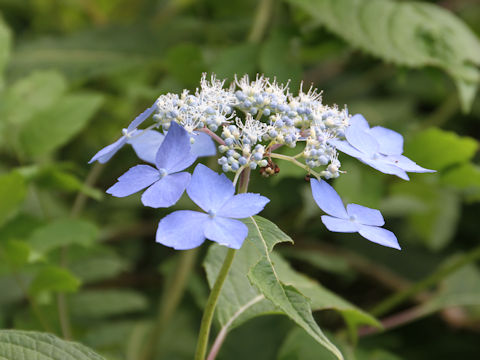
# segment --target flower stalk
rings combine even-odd
[[[229,271],[233,263],[234,257],[236,253],[236,249],[229,248],[219,273],[210,293],[202,318],[194,360],[204,360],[207,353],[208,344],[211,327],[216,306],[224,283],[227,277]],[[250,168],[246,168],[242,172],[240,176],[238,189],[237,193],[247,193],[250,176]]]

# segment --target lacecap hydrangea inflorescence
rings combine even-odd
[[[185,192],[206,212],[176,211],[168,215],[160,221],[156,241],[177,249],[194,248],[209,239],[232,248],[239,248],[248,234],[247,226],[238,220],[259,213],[269,200],[261,195],[248,193],[234,195],[239,176],[244,171],[258,170],[267,178],[280,170],[272,159],[289,161],[302,168],[311,180],[312,195],[317,204],[327,214],[321,217],[328,230],[339,232],[356,232],[373,242],[399,249],[398,241],[393,233],[383,228],[384,220],[379,211],[355,204],[344,205],[336,192],[325,180],[337,178],[342,173],[338,150],[382,172],[408,180],[407,172],[433,172],[418,165],[403,155],[403,136],[394,131],[380,126],[371,127],[361,114],[350,116],[347,109],[323,104],[321,93],[311,87],[306,93],[301,86],[297,95],[290,93],[289,84],[282,84],[259,75],[252,81],[247,75],[237,79],[228,86],[213,75],[209,78],[204,74],[196,91],[162,95],[147,109],[130,123],[118,140],[102,149],[90,160],[105,163],[126,144],[131,145],[140,160],[153,165],[137,165],[129,169],[107,192],[118,197],[127,196],[147,188],[142,197],[143,205],[156,208],[173,206]],[[233,174],[233,182],[200,164],[195,169],[192,176],[187,170],[199,157],[218,155],[218,163],[223,172]],[[275,151],[283,146],[300,147],[296,156],[287,156]],[[151,116],[152,122],[148,127],[139,128]]]

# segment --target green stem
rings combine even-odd
[[[57,303],[59,320],[63,338],[67,340],[72,339],[72,330],[67,301],[64,293],[59,293],[57,296]],[[70,213],[70,217],[74,218],[78,217],[86,205],[87,197],[84,192],[79,192],[76,197]],[[104,168],[104,165],[97,162],[90,170],[85,181],[85,186],[93,186]],[[64,268],[68,266],[68,246],[63,246],[61,250],[60,259],[60,266]]]
[[[218,299],[222,288],[234,259],[235,254],[237,250],[230,248],[228,251],[220,271],[209,296],[207,302],[202,319],[195,356],[194,360],[204,360],[206,355],[210,331],[212,321]]]
[[[261,0],[257,8],[256,12],[256,16],[252,27],[250,32],[248,36],[248,42],[256,44],[260,43],[267,27],[272,11],[274,0]]]
[[[275,153],[271,153],[269,157],[276,158],[283,160],[288,161],[305,170],[310,174],[314,175],[319,181],[321,178],[320,174],[311,169],[306,165],[303,164],[297,160],[293,157],[281,154]]]
[[[229,248],[229,249],[223,263],[216,280],[209,295],[202,319],[199,334],[195,356],[194,360],[204,360],[207,352],[208,343],[211,326],[217,302],[222,288],[234,259],[235,254],[237,250]],[[238,189],[237,193],[246,193],[248,188],[251,170],[248,166],[242,172],[239,179]]]
[[[434,285],[447,276],[469,263],[480,259],[480,247],[476,247],[468,253],[458,258],[446,265],[440,267],[430,275],[403,291],[395,294],[386,299],[370,311],[375,316],[381,316],[405,301],[423,291]]]
[[[179,260],[174,272],[173,276],[167,284],[159,303],[157,319],[148,341],[143,352],[138,358],[138,360],[147,360],[152,359],[155,354],[155,345],[163,333],[170,321],[184,294],[188,278],[195,263],[198,253],[198,248],[185,251],[182,251],[179,255]]]
[[[247,192],[250,179],[251,168],[250,167],[246,167],[242,172],[240,176],[238,189],[237,192],[238,193],[245,193]]]

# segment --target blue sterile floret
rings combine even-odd
[[[187,194],[204,212],[184,210],[176,211],[168,215],[160,221],[157,232],[156,241],[164,245],[178,249],[190,249],[198,246],[208,239],[231,248],[240,249],[248,233],[248,227],[238,219],[246,218],[258,214],[270,200],[258,194],[248,193],[234,195],[235,188],[232,182],[223,174],[218,174],[201,164],[197,164],[187,189]]]
[[[123,136],[113,143],[103,148],[94,155],[89,162],[90,163],[97,161],[101,163],[105,163],[109,161],[125,144],[129,143],[130,139],[143,130],[137,130],[137,127],[141,125],[154,111],[156,107],[156,102],[150,107],[148,108],[134,119],[127,128],[122,130]]]
[[[154,130],[144,130],[137,135],[133,136],[129,142],[132,146],[139,159],[152,164],[155,164],[155,160],[158,150],[165,139],[165,135],[158,131]],[[198,157],[206,157],[216,155],[216,147],[211,137],[204,133],[200,132],[194,132],[190,135],[191,149],[191,153]]]
[[[190,152],[190,139],[188,133],[181,127],[174,122],[171,127],[162,144],[157,151],[155,162],[156,168],[148,165],[138,165],[131,168],[124,174],[118,178],[118,182],[108,189],[107,193],[117,197],[124,197],[149,187],[142,195],[142,203],[146,206],[155,208],[172,206],[179,200],[190,180],[190,173],[181,171],[191,166],[197,157]]]
[[[403,137],[395,131],[378,126],[371,129],[363,116],[357,114],[350,119],[350,124],[345,133],[346,140],[342,141],[333,138],[330,142],[339,150],[358,159],[364,163],[384,173],[395,175],[403,179],[410,180],[406,172],[414,172],[418,173],[435,172],[435,170],[426,169],[418,165],[408,158],[402,155],[403,151]]]
[[[384,225],[384,220],[380,211],[355,204],[347,204],[346,210],[341,199],[335,190],[328,184],[324,181],[319,181],[312,178],[311,183],[312,194],[315,201],[318,205],[328,215],[324,215],[320,218],[329,231],[349,233],[357,232],[366,239],[379,244],[401,250],[396,237],[392,232],[381,227]]]

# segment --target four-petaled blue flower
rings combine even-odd
[[[182,195],[191,177],[189,173],[181,171],[192,165],[196,158],[190,151],[190,135],[179,125],[173,122],[171,127],[162,144],[157,152],[155,162],[156,168],[146,165],[138,165],[131,168],[124,174],[118,178],[118,182],[107,190],[107,193],[117,197],[124,197],[130,195],[148,187],[142,196],[142,203],[153,208],[168,207],[176,203]]]
[[[341,199],[335,190],[329,184],[324,181],[319,181],[315,179],[310,179],[313,197],[318,205],[328,215],[324,215],[320,218],[329,231],[351,233],[357,232],[362,236],[367,239],[378,244],[398,249],[400,249],[396,236],[390,231],[380,227],[384,225],[384,220],[380,211],[355,204],[348,204],[346,210]]]
[[[113,143],[103,148],[96,153],[89,162],[90,163],[97,161],[101,163],[105,163],[109,161],[126,143],[129,143],[132,138],[140,133],[143,130],[137,130],[137,127],[140,125],[152,114],[156,107],[156,102],[149,108],[148,108],[134,119],[127,128],[122,130],[123,136]]]
[[[402,155],[403,151],[403,137],[395,131],[378,126],[370,128],[368,123],[362,115],[356,114],[350,120],[350,125],[345,132],[346,141],[332,140],[329,142],[339,150],[358,159],[364,163],[384,173],[395,175],[406,180],[410,180],[406,172],[412,172],[423,173],[436,171],[423,168],[408,158]]]
[[[163,142],[166,136],[155,130],[144,130],[132,137],[129,142],[132,146],[138,157],[142,160],[149,163],[155,164],[156,153]],[[195,141],[191,145],[191,153],[199,157],[216,155],[216,145],[208,134],[201,132],[194,132],[189,136]]]
[[[269,199],[258,194],[246,193],[234,195],[235,188],[232,182],[223,174],[219,175],[200,163],[195,169],[187,189],[187,194],[205,213],[196,211],[182,210],[173,212],[160,220],[155,241],[167,246],[182,250],[194,248],[202,244],[206,238],[228,247],[236,249],[240,248],[248,233],[248,228],[243,222],[236,220],[252,216],[260,212],[269,201]]]

